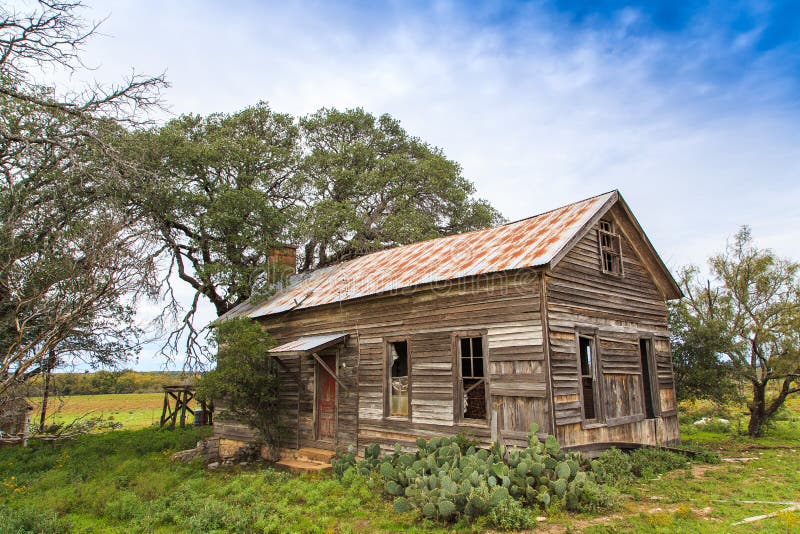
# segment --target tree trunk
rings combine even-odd
[[[765,412],[766,404],[765,399],[766,385],[759,382],[753,382],[753,399],[749,407],[750,413],[750,418],[748,426],[748,433],[750,437],[761,437],[763,430],[763,426],[765,422]]]
[[[45,422],[49,397],[50,381],[55,359],[55,353],[54,349],[50,349],[47,362],[43,367],[45,372],[44,383],[44,388],[42,400],[42,406],[39,425],[39,432],[42,433],[45,427]]]
[[[776,397],[772,399],[766,409],[765,415],[767,419],[771,418],[784,404],[788,396],[793,393],[797,393],[798,389],[792,389],[791,386],[794,378],[791,376],[784,379],[784,381]]]

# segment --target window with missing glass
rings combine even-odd
[[[385,414],[391,417],[410,417],[410,369],[409,348],[407,340],[401,341],[392,341],[387,344],[387,381]]]
[[[486,420],[487,416],[488,384],[488,375],[485,356],[483,335],[473,337],[463,337],[458,340],[458,356],[459,368],[457,404],[456,411],[462,420]]]
[[[594,336],[582,335],[578,335],[579,366],[581,381],[581,387],[582,409],[584,421],[589,422],[593,422],[599,420],[599,414],[597,409],[598,401],[598,395],[597,380],[598,372],[597,368],[596,339]]]
[[[609,220],[601,220],[599,224],[598,233],[601,269],[606,274],[622,275],[623,273],[621,242],[620,236],[616,233],[613,222]]]

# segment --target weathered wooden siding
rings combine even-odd
[[[674,387],[668,338],[666,305],[663,297],[626,236],[634,233],[617,212],[616,223],[622,237],[623,276],[605,274],[601,271],[597,226],[577,243],[546,278],[549,337],[556,426],[556,434],[562,444],[569,446],[611,442],[666,443],[678,438],[677,427],[660,422],[645,419],[642,373],[639,339],[646,338],[653,339],[659,390],[652,393],[658,404],[659,398],[664,418],[675,413]],[[600,363],[599,381],[595,386],[601,388],[599,409],[604,414],[596,424],[583,425],[577,339],[578,332],[595,336]]]
[[[679,439],[665,300],[645,266],[654,264],[652,257],[639,258],[634,250],[643,250],[643,241],[617,206],[611,209],[620,231],[624,276],[607,275],[601,272],[597,227],[576,243],[552,271],[545,274],[529,269],[476,277],[273,315],[260,320],[279,344],[310,335],[348,333],[347,344],[338,347],[337,375],[347,388],[337,387],[338,405],[335,447],[356,445],[360,451],[368,444],[412,446],[416,438],[466,433],[485,443],[498,439],[523,446],[530,425],[537,422],[542,432],[554,432],[563,446],[616,442],[669,443]],[[489,419],[484,422],[462,422],[455,410],[457,335],[485,335],[488,358]],[[313,440],[315,363],[312,357],[284,356],[283,421],[287,428],[284,447],[320,446]],[[386,344],[388,339],[408,341],[410,369],[410,417],[385,417]],[[599,356],[599,422],[588,425],[583,421],[577,351],[579,332],[593,335]],[[646,419],[639,340],[648,338],[653,350],[655,419]],[[251,432],[228,421],[215,425],[215,433],[223,437],[247,439]]]
[[[538,292],[539,279],[535,272],[529,270],[454,281],[450,284],[392,295],[373,297],[269,317],[262,322],[279,344],[301,336],[340,332],[350,334],[347,346],[341,352],[338,372],[352,388],[343,398],[341,388],[336,446],[358,445],[360,449],[369,443],[412,445],[416,438],[465,432],[486,443],[499,437],[521,444],[531,423],[536,422],[545,430],[550,424],[546,369]],[[454,412],[454,393],[455,335],[468,332],[486,335],[489,361],[489,384],[494,421],[459,423]],[[384,395],[386,338],[407,338],[410,350],[411,420],[384,417]],[[313,360],[306,356],[299,365],[295,357],[284,360],[294,370],[300,367],[301,380],[307,387],[300,393],[299,412],[300,428],[292,424],[290,436],[299,434],[298,446],[312,445],[313,399]],[[297,384],[287,375],[283,378],[286,415],[298,416]]]

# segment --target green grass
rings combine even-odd
[[[139,429],[159,424],[162,411],[164,393],[132,393],[123,394],[77,395],[51,398],[48,404],[47,424],[68,424],[81,417],[100,417],[122,424],[123,429]],[[30,398],[29,402],[34,406],[33,416],[34,424],[38,419],[41,409],[41,398]],[[187,414],[187,423],[192,425],[193,421],[191,414]]]
[[[343,482],[334,479],[292,475],[266,468],[207,471],[200,461],[181,463],[168,460],[172,451],[190,448],[211,430],[207,428],[164,430],[154,428],[134,431],[114,431],[98,435],[87,435],[70,442],[55,444],[35,444],[28,448],[8,447],[0,450],[0,532],[289,532],[416,531],[422,526],[412,517],[397,517],[391,510],[391,503],[385,500],[360,477]],[[430,524],[431,531],[445,531]]]
[[[789,402],[784,416],[774,423],[763,438],[753,439],[736,433],[736,422],[732,421],[731,429],[713,432],[699,429],[687,421],[681,426],[683,441],[690,445],[701,445],[716,452],[724,459],[753,458],[747,461],[725,461],[715,466],[701,466],[673,472],[653,480],[641,480],[626,489],[627,501],[620,517],[611,519],[602,517],[587,517],[565,522],[591,533],[642,532],[696,532],[700,533],[733,532],[748,532],[783,533],[800,531],[800,512],[792,512],[744,525],[731,526],[736,522],[749,517],[780,511],[787,506],[779,504],[745,503],[741,501],[800,502],[800,471],[797,467],[800,448],[800,398]]]
[[[485,523],[444,526],[418,520],[414,514],[395,515],[390,501],[382,498],[379,483],[354,475],[341,481],[327,477],[295,476],[257,465],[208,471],[200,462],[180,463],[169,461],[170,452],[191,447],[211,430],[205,427],[174,430],[147,429],[119,430],[56,444],[36,443],[28,448],[0,447],[0,534],[14,532],[438,532],[483,530]],[[711,448],[725,458],[756,458],[747,462],[725,462],[715,465],[693,465],[650,479],[639,479],[623,489],[622,508],[606,514],[574,514],[553,510],[538,530],[555,532],[580,531],[597,533],[636,532],[800,532],[800,513],[794,512],[740,527],[731,525],[747,517],[779,511],[782,505],[747,504],[740,501],[795,501],[800,499],[800,473],[797,468],[797,453],[800,448],[800,403],[793,401],[787,413],[762,439],[754,440],[725,431],[709,432],[692,427],[689,416],[682,426],[687,441]]]

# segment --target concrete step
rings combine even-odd
[[[276,465],[293,473],[302,473],[309,472],[324,473],[328,472],[332,469],[330,463],[326,463],[316,462],[298,459],[287,458],[276,462]]]
[[[294,456],[299,460],[306,460],[312,462],[316,462],[329,464],[335,455],[334,451],[316,448],[306,447],[298,450]]]

